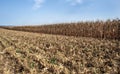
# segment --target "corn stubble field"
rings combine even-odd
[[[89,37],[80,37],[70,36],[56,35],[39,33],[25,32],[11,30],[5,29],[1,28],[0,29],[0,74],[120,74],[120,41],[116,39],[104,39]],[[111,32],[109,35],[112,34]]]

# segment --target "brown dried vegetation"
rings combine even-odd
[[[0,28],[0,74],[120,74],[120,54],[119,27],[119,20],[112,20],[114,21],[100,22],[72,23],[71,25],[67,24],[68,25],[55,25],[51,26],[51,25],[47,26],[31,27],[4,27]],[[8,29],[20,30],[25,31],[30,31],[28,32],[23,32],[10,30],[6,30]],[[39,32],[37,33],[29,33],[32,29],[32,32]],[[51,34],[62,34],[60,35],[49,35]],[[49,34],[41,34],[43,33],[51,33]],[[69,36],[61,36],[63,35],[71,35]],[[106,38],[104,39],[96,39],[98,38]],[[84,37],[79,37],[80,36],[86,36]],[[3,28],[8,28],[6,29],[2,29]],[[78,37],[74,37],[77,36],[79,36]],[[91,38],[94,37],[96,38]]]
[[[113,20],[108,20],[104,22],[103,21],[89,22],[85,22],[71,23],[67,23],[57,24],[51,25],[35,26],[21,26],[17,27],[19,26],[13,27],[5,27],[3,28],[9,29],[22,31],[33,32],[40,33],[51,34],[55,34],[71,36],[84,37],[91,37],[95,38],[108,39],[120,39],[120,21],[119,19],[115,19]]]
[[[77,37],[72,37],[56,35],[40,34],[36,33],[32,33],[16,31],[1,29],[0,30],[0,74],[104,74],[102,73],[111,74],[119,74],[120,72],[120,45],[120,41],[116,40],[103,40],[91,38],[83,37],[75,38]]]

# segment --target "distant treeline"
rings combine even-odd
[[[95,38],[108,39],[119,39],[120,41],[120,21],[119,19],[116,19],[112,20],[102,21],[90,22],[86,22],[70,23],[66,23],[58,24],[50,25],[34,26],[22,26],[8,27],[4,27],[4,28],[13,30],[24,31],[31,32],[42,33],[51,34],[64,35],[71,36],[82,37],[80,36],[85,37],[91,37]]]

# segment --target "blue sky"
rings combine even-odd
[[[98,20],[96,19],[104,20],[109,19],[120,18],[120,0],[0,0],[0,25],[36,25],[45,24],[56,23],[73,22],[81,21],[92,20]]]

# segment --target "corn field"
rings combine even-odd
[[[21,26],[17,27],[19,26],[13,27],[3,27],[9,29],[22,31],[35,32],[39,33],[54,34],[71,36],[82,37],[91,37],[95,38],[108,39],[120,39],[120,20],[116,20],[118,19],[114,20],[108,20],[104,22],[102,21],[90,22],[86,22],[70,23],[66,23],[58,24],[50,25],[34,26]]]

